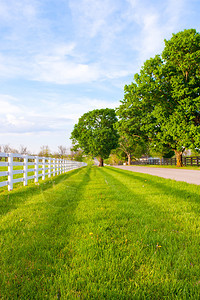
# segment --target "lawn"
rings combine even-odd
[[[174,169],[178,169],[182,170],[180,169],[195,170],[200,170],[200,166],[191,166],[187,165],[189,166],[178,167],[174,165],[143,165],[139,164],[141,165],[130,165],[133,166],[145,167],[160,168],[167,168]]]
[[[108,167],[101,168],[89,166],[66,173],[44,181],[40,181],[37,185],[33,183],[26,187],[17,186],[12,192],[3,191],[0,195],[0,241],[1,245],[0,264],[0,299],[200,299],[200,240],[200,186],[185,183]]]

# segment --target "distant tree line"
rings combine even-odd
[[[81,150],[73,151],[64,146],[60,145],[58,146],[58,150],[54,152],[51,151],[49,146],[47,145],[45,145],[41,146],[40,151],[37,153],[33,153],[32,151],[28,150],[28,147],[21,145],[20,146],[18,149],[14,148],[8,144],[4,144],[6,145],[0,145],[0,152],[7,153],[17,153],[23,155],[37,155],[42,157],[63,158],[71,160],[82,161],[83,157],[83,151]],[[0,160],[2,159],[0,156]]]

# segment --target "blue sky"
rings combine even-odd
[[[200,13],[200,0],[74,0],[0,0],[0,134],[0,145],[8,144],[12,147],[18,148],[22,145],[27,146],[32,153],[38,153],[42,145],[48,145],[53,153],[59,145],[70,147],[71,143],[69,138],[74,125],[82,114],[90,110],[109,107],[114,109],[123,98],[123,86],[132,82],[134,74],[138,72],[144,61],[149,58],[161,53],[164,46],[164,39],[170,39],[172,34],[188,28],[195,28],[199,33],[200,29],[199,17]]]

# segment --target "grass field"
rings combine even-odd
[[[135,173],[108,167],[101,168],[89,166],[46,180],[35,186],[33,183],[26,187],[18,187],[10,193],[6,191],[0,193],[0,241],[1,245],[0,262],[0,299],[200,299],[200,186],[192,185],[143,174]]]
[[[178,167],[174,165],[131,165],[134,166],[144,167],[159,168],[167,168],[174,169],[178,169],[182,170],[180,169],[195,170],[199,170],[200,172],[200,166],[188,166]]]

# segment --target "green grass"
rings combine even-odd
[[[18,182],[13,184],[13,188],[15,189],[16,187],[23,186],[23,182]],[[21,174],[15,174],[13,175],[13,179],[23,178],[23,173]],[[8,176],[0,176],[0,182],[7,181],[8,181]],[[3,187],[0,187],[0,193],[4,191],[8,190],[8,186],[7,185]],[[23,166],[15,166],[14,165],[13,170],[23,170]],[[0,166],[0,172],[4,171],[8,171],[8,167],[7,166],[3,167]],[[28,176],[33,176],[34,174],[34,172],[32,171],[27,173]],[[42,176],[42,170],[39,170],[38,174],[40,179]],[[29,179],[28,181],[28,185],[34,182],[34,179]],[[34,169],[34,165],[30,165],[29,164],[28,169]],[[45,177],[48,177],[48,172],[46,169]],[[45,167],[47,168],[48,166],[46,165]],[[53,176],[52,174],[51,176]],[[40,166],[41,168],[41,165]]]
[[[200,186],[165,179],[144,174],[135,173],[109,167],[100,168],[96,167],[88,167],[69,172],[66,174],[47,179],[36,186],[32,184],[26,187],[18,187],[10,193],[6,191],[0,194],[0,227],[1,231],[0,240],[0,299],[200,299],[200,279],[199,275],[200,255],[199,249],[200,223]]]
[[[145,167],[160,168],[167,168],[174,169],[178,169],[182,170],[180,169],[196,170],[200,170],[200,166],[188,166],[178,167],[174,165],[130,165],[133,166]]]

